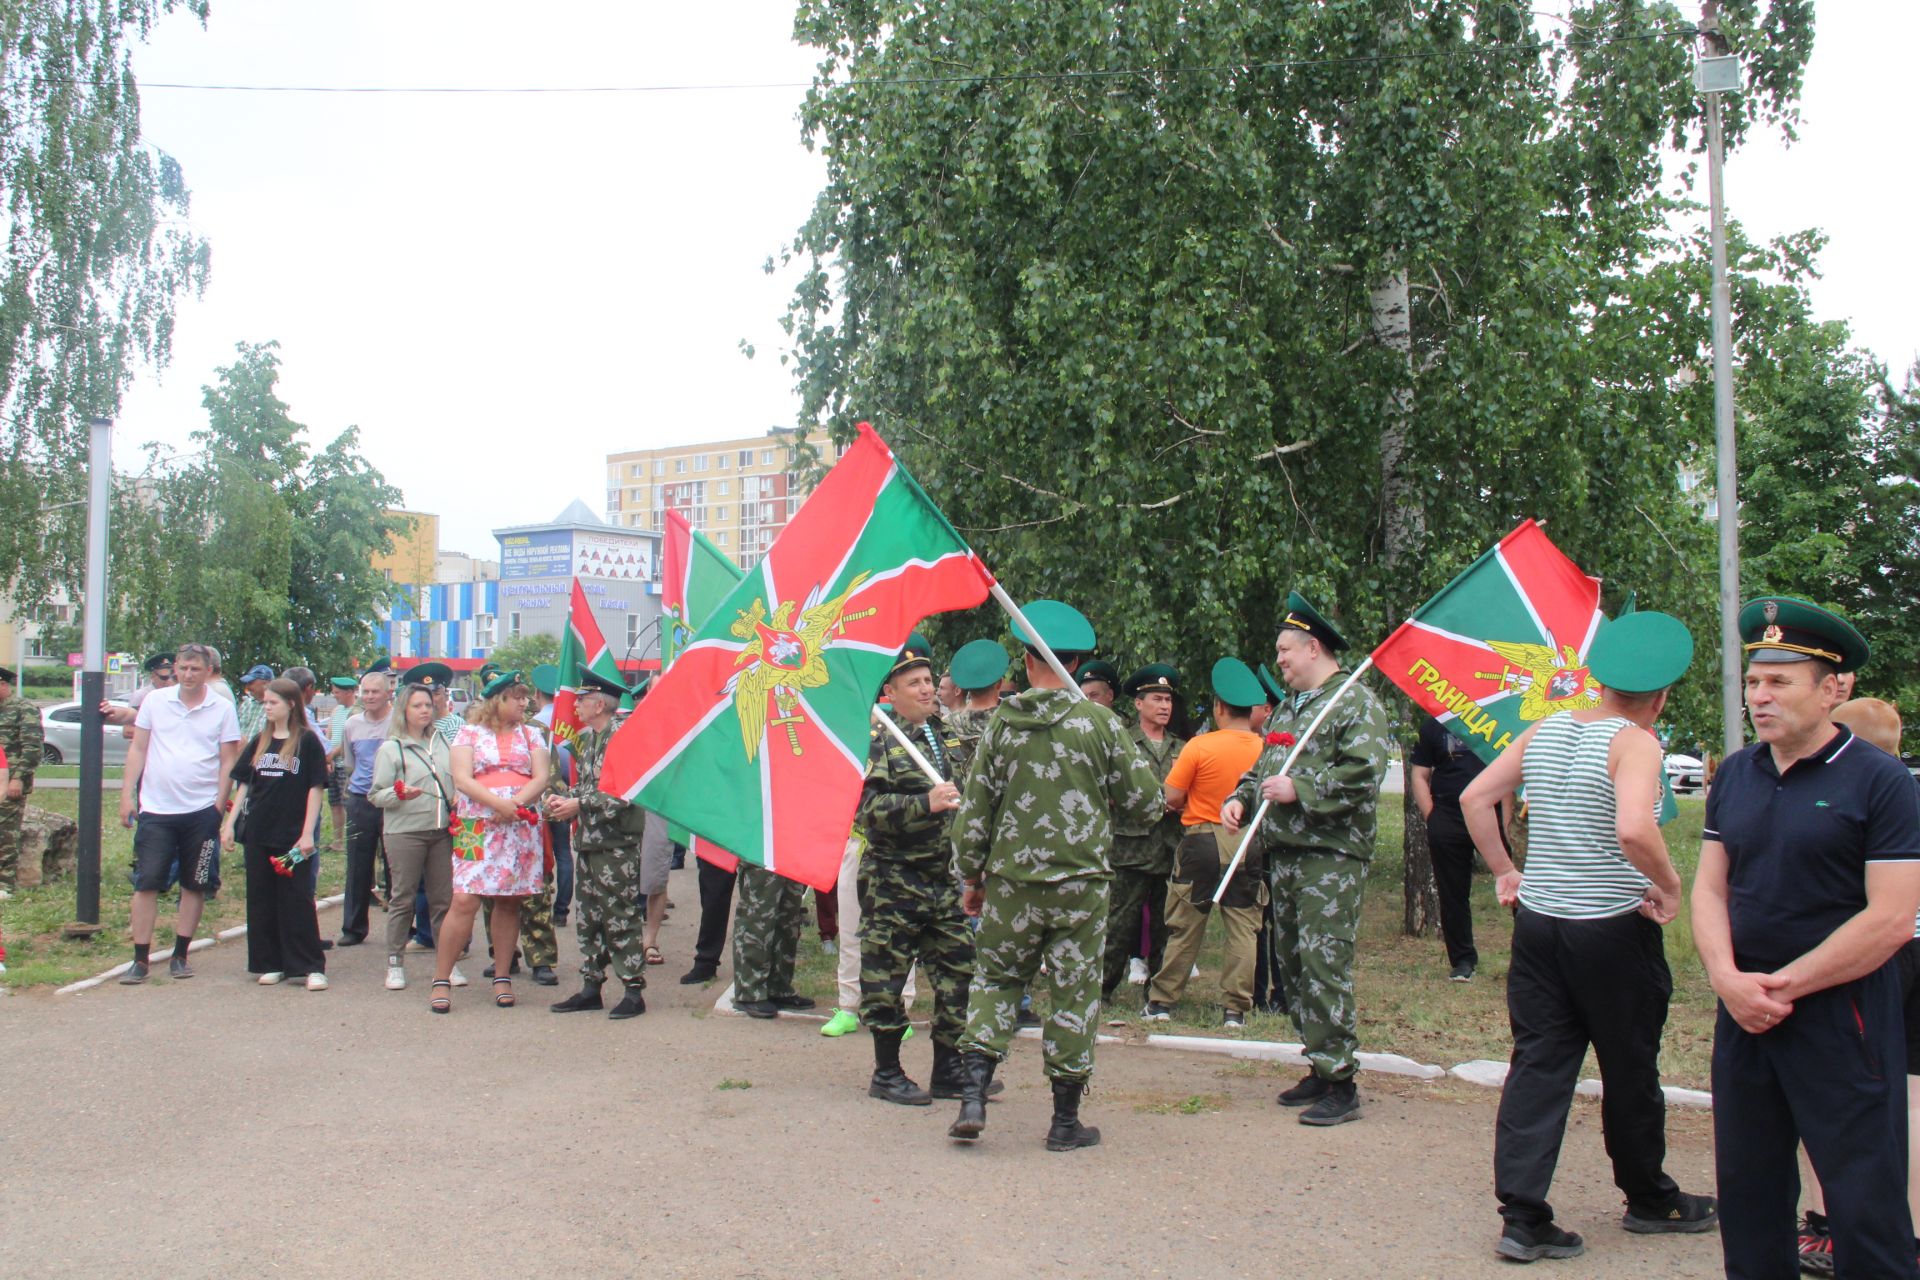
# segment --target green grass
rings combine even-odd
[[[724,1078],[715,1086],[717,1090],[722,1091],[748,1090],[754,1086],[750,1080],[734,1078]]]
[[[35,770],[36,781],[51,779],[78,779],[80,771],[78,764],[42,765]],[[112,764],[103,766],[103,775],[105,779],[117,781],[122,777],[122,765]],[[117,793],[112,799],[117,805]]]
[[[130,957],[129,915],[132,892],[130,878],[132,832],[119,826],[116,815],[118,798],[116,794],[106,797],[101,863],[100,933],[88,941],[62,938],[62,928],[75,919],[76,881],[70,878],[15,892],[13,899],[0,904],[0,926],[7,950],[7,972],[0,981],[12,988],[59,985],[92,976]],[[218,899],[208,903],[197,935],[203,937],[245,921],[245,880],[237,851],[222,854],[222,887]],[[78,791],[36,791],[29,802],[35,807],[77,818]],[[320,893],[323,897],[340,891],[346,860],[340,852],[328,852],[321,861]],[[171,946],[174,905],[171,895],[163,900],[154,941],[157,950]]]
[[[1480,955],[1478,977],[1466,985],[1450,982],[1444,947],[1438,935],[1411,939],[1403,934],[1401,814],[1397,795],[1382,802],[1376,857],[1369,868],[1355,975],[1361,1049],[1397,1053],[1445,1068],[1470,1059],[1506,1060],[1512,1047],[1504,999],[1512,916],[1495,902],[1491,877],[1482,872],[1473,882],[1476,945]],[[1664,932],[1674,987],[1662,1053],[1662,1078],[1670,1083],[1707,1088],[1715,1002],[1693,944],[1686,906]],[[1124,986],[1104,1015],[1103,1032],[1137,1039],[1154,1032],[1297,1042],[1299,1035],[1288,1018],[1254,1013],[1242,1033],[1222,1030],[1219,979],[1221,930],[1211,928],[1200,962],[1201,976],[1190,983],[1171,1023],[1147,1024],[1140,1019],[1144,989]],[[800,950],[795,987],[830,1010],[835,1004],[835,960],[821,951],[810,919]],[[1680,798],[1680,816],[1664,830],[1670,854],[1683,881],[1690,886],[1698,859],[1704,800]],[[914,1015],[926,1016],[930,994],[922,983]],[[1590,1055],[1582,1077],[1598,1075]]]

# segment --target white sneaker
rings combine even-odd
[[[385,984],[386,990],[402,990],[406,988],[407,984],[405,972],[397,956],[390,956]]]
[[[265,986],[277,985],[283,982],[286,976],[284,972],[268,972],[260,975],[257,980],[258,985]]]
[[[323,991],[328,989],[329,984],[325,973],[310,973],[306,979],[306,989],[310,991]]]
[[[1147,982],[1149,977],[1145,962],[1141,957],[1132,957],[1129,961],[1127,980],[1130,985],[1143,985]]]
[[[462,973],[457,965],[452,968],[450,977],[451,985],[457,988],[469,986],[468,980]]]

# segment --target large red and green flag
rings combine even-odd
[[[660,642],[662,670],[672,666],[675,658],[744,576],[744,571],[693,526],[678,510],[666,511],[662,556],[662,629]],[[670,822],[669,835],[674,842],[691,847],[696,855],[728,871],[736,869],[737,857],[693,836],[686,828]]]
[[[594,617],[579,578],[572,580],[569,623],[563,637],[558,661],[559,685],[553,705],[552,732],[559,742],[570,744],[583,727],[577,712],[575,688],[580,682],[582,672],[590,670],[609,679],[620,681],[620,673]]]
[[[913,628],[928,614],[977,606],[987,598],[994,579],[869,425],[861,423],[856,440],[778,537],[768,553],[703,624],[608,746],[601,787],[669,819],[746,861],[822,890],[834,885],[864,778],[874,697]]]
[[[1599,580],[1587,575],[1551,542],[1538,524],[1529,519],[1484,553],[1389,636],[1372,654],[1376,668],[1489,762],[1532,724],[1552,714],[1598,705],[1600,694],[1584,660],[1601,623]]]

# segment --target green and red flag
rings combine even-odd
[[[1587,575],[1550,541],[1539,525],[1529,518],[1484,554],[1391,634],[1372,654],[1376,668],[1488,762],[1535,722],[1555,713],[1598,705],[1600,693],[1584,659],[1601,623],[1600,580]]]
[[[559,684],[553,704],[552,731],[556,741],[570,745],[583,727],[577,712],[575,688],[580,682],[582,672],[590,670],[609,679],[621,681],[620,673],[594,617],[579,578],[572,579],[570,617],[562,642],[558,660]]]
[[[659,814],[747,861],[822,890],[834,885],[864,778],[874,698],[913,628],[928,614],[977,606],[986,599],[994,581],[982,563],[868,424],[861,423],[857,438],[757,564],[703,624],[608,746],[601,788]]]
[[[693,636],[743,578],[745,572],[694,527],[680,511],[666,511],[662,553],[662,628],[660,644],[662,670],[668,669]],[[670,822],[669,835],[673,842],[690,847],[696,855],[729,872],[737,868],[738,858],[694,836],[685,828]]]

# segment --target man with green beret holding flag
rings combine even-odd
[[[1103,969],[1102,999],[1111,1002],[1123,978],[1140,986],[1159,968],[1167,941],[1166,886],[1181,831],[1179,808],[1169,803],[1152,827],[1143,833],[1116,831],[1112,860],[1113,876]],[[1164,784],[1186,741],[1170,729],[1179,687],[1178,671],[1166,663],[1150,663],[1138,669],[1124,681],[1123,690],[1133,702],[1137,719],[1129,735]]]
[[[1844,619],[1807,601],[1769,595],[1747,603],[1738,620],[1747,658],[1744,695],[1757,742],[1724,760],[1709,792],[1692,908],[1693,937],[1719,1002],[1712,1065],[1716,1175],[1724,1204],[1723,1259],[1729,1277],[1792,1275],[1798,1265],[1794,1223],[1800,1185],[1794,1151],[1803,1142],[1824,1191],[1834,1273],[1840,1276],[1920,1277],[1907,1191],[1907,1043],[1897,954],[1910,939],[1920,901],[1920,803],[1903,764],[1831,719],[1846,695],[1842,679],[1868,661],[1868,642]]]
[[[1060,1152],[1098,1144],[1099,1131],[1079,1123],[1079,1104],[1092,1071],[1114,828],[1147,828],[1163,810],[1158,778],[1114,714],[1068,688],[1037,650],[1044,642],[1070,675],[1096,644],[1093,627],[1081,613],[1060,601],[1036,601],[1023,610],[1027,625],[1015,625],[1015,638],[1026,646],[1028,689],[1004,701],[983,735],[965,786],[953,841],[969,913],[981,914],[963,1047],[967,1080],[951,1137],[970,1141],[982,1134],[995,1065],[1004,1058],[1015,1029],[1019,1002],[1044,965],[1052,989],[1050,1015],[1041,1040],[1055,1108],[1046,1147]]]
[[[1666,707],[1667,690],[1683,676],[1693,657],[1693,639],[1679,620],[1659,612],[1635,612],[1602,625],[1587,653],[1588,673],[1601,689],[1598,705],[1549,714],[1517,738],[1461,795],[1461,810],[1477,850],[1496,875],[1501,904],[1517,907],[1506,995],[1514,1043],[1495,1130],[1495,1189],[1504,1225],[1495,1253],[1514,1262],[1575,1256],[1584,1251],[1583,1238],[1556,1225],[1548,1197],[1581,1064],[1591,1046],[1601,1067],[1605,1145],[1626,1204],[1624,1229],[1641,1235],[1712,1230],[1717,1213],[1714,1198],[1682,1192],[1665,1170],[1664,1106],[1657,1059],[1672,987],[1662,932],[1681,906],[1681,885],[1659,829],[1664,751],[1652,728]],[[1524,783],[1529,803],[1528,856],[1524,875],[1516,870],[1502,840],[1498,810]]]
[[[1008,653],[997,639],[981,638],[964,645],[955,653],[950,670],[951,677],[964,696],[963,706],[947,717],[948,726],[970,744],[977,742],[1000,701],[1000,687],[1008,668]]]
[[[1267,746],[1221,811],[1223,825],[1234,835],[1263,799],[1270,803],[1257,834],[1269,864],[1282,992],[1303,1039],[1311,1070],[1298,1084],[1278,1095],[1281,1106],[1304,1108],[1300,1123],[1323,1127],[1361,1118],[1357,1087],[1357,1020],[1352,973],[1365,873],[1375,842],[1378,792],[1393,744],[1383,707],[1363,684],[1351,684],[1310,736],[1309,726],[1346,676],[1338,655],[1349,646],[1338,630],[1297,591],[1290,594],[1276,642],[1277,666],[1289,694],[1269,717]]]

